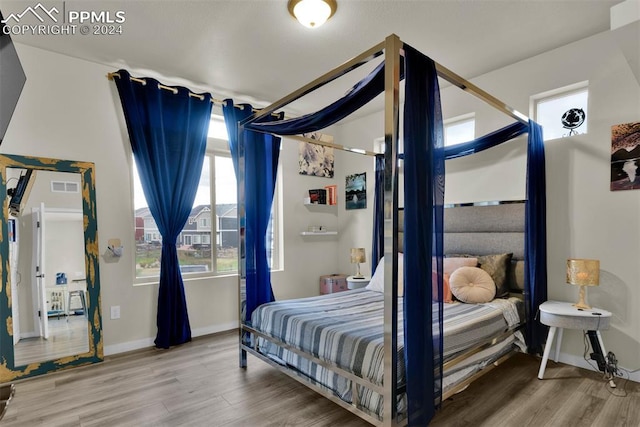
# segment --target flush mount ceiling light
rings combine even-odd
[[[317,28],[326,22],[335,12],[337,8],[337,0],[288,0],[288,7],[289,13],[303,25],[309,28]]]

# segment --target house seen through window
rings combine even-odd
[[[191,213],[177,241],[179,261],[182,273],[227,273],[237,271],[237,250],[238,242],[237,219],[236,184],[231,157],[213,154],[208,154],[204,159],[199,186]],[[159,277],[162,237],[147,205],[134,163],[134,193],[136,232],[136,278]],[[216,201],[212,210],[212,199]]]
[[[204,159],[200,181],[195,200],[190,215],[177,239],[178,255],[183,277],[234,273],[238,271],[238,248],[239,238],[237,224],[237,185],[232,160],[229,154],[219,148],[226,147],[226,131],[222,117],[213,116],[209,131],[209,140],[217,149],[208,149]],[[138,282],[143,282],[159,277],[162,237],[148,207],[134,161],[133,163],[135,220],[135,237],[136,245],[135,258],[136,278]],[[277,208],[278,204],[275,200],[269,232],[271,266],[278,266],[277,247]]]

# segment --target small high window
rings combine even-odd
[[[535,95],[531,99],[532,114],[535,121],[543,127],[543,135],[545,141],[574,135],[585,134],[588,132],[588,82],[583,82]]]
[[[465,142],[471,141],[475,139],[475,115],[471,113],[445,120],[443,121],[444,131],[444,145],[449,146],[456,145]]]

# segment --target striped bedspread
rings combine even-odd
[[[381,386],[383,375],[383,297],[381,293],[360,289],[322,296],[274,302],[257,307],[252,316],[252,327],[322,360],[330,362],[345,370]],[[513,314],[517,309],[508,309],[518,304],[519,299],[512,298],[501,304],[444,304],[444,360],[484,340],[502,332],[512,323],[506,321],[503,311]],[[260,338],[258,342],[259,351],[282,364],[290,365],[317,383],[330,389],[344,400],[351,401],[351,385],[350,381],[322,367]],[[399,298],[398,383],[404,383],[403,330],[402,298]],[[379,414],[382,406],[382,398],[370,390],[362,389],[361,404],[372,412]]]

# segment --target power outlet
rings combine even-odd
[[[111,306],[110,311],[111,316],[110,316],[112,320],[121,318],[120,317],[120,306]]]

